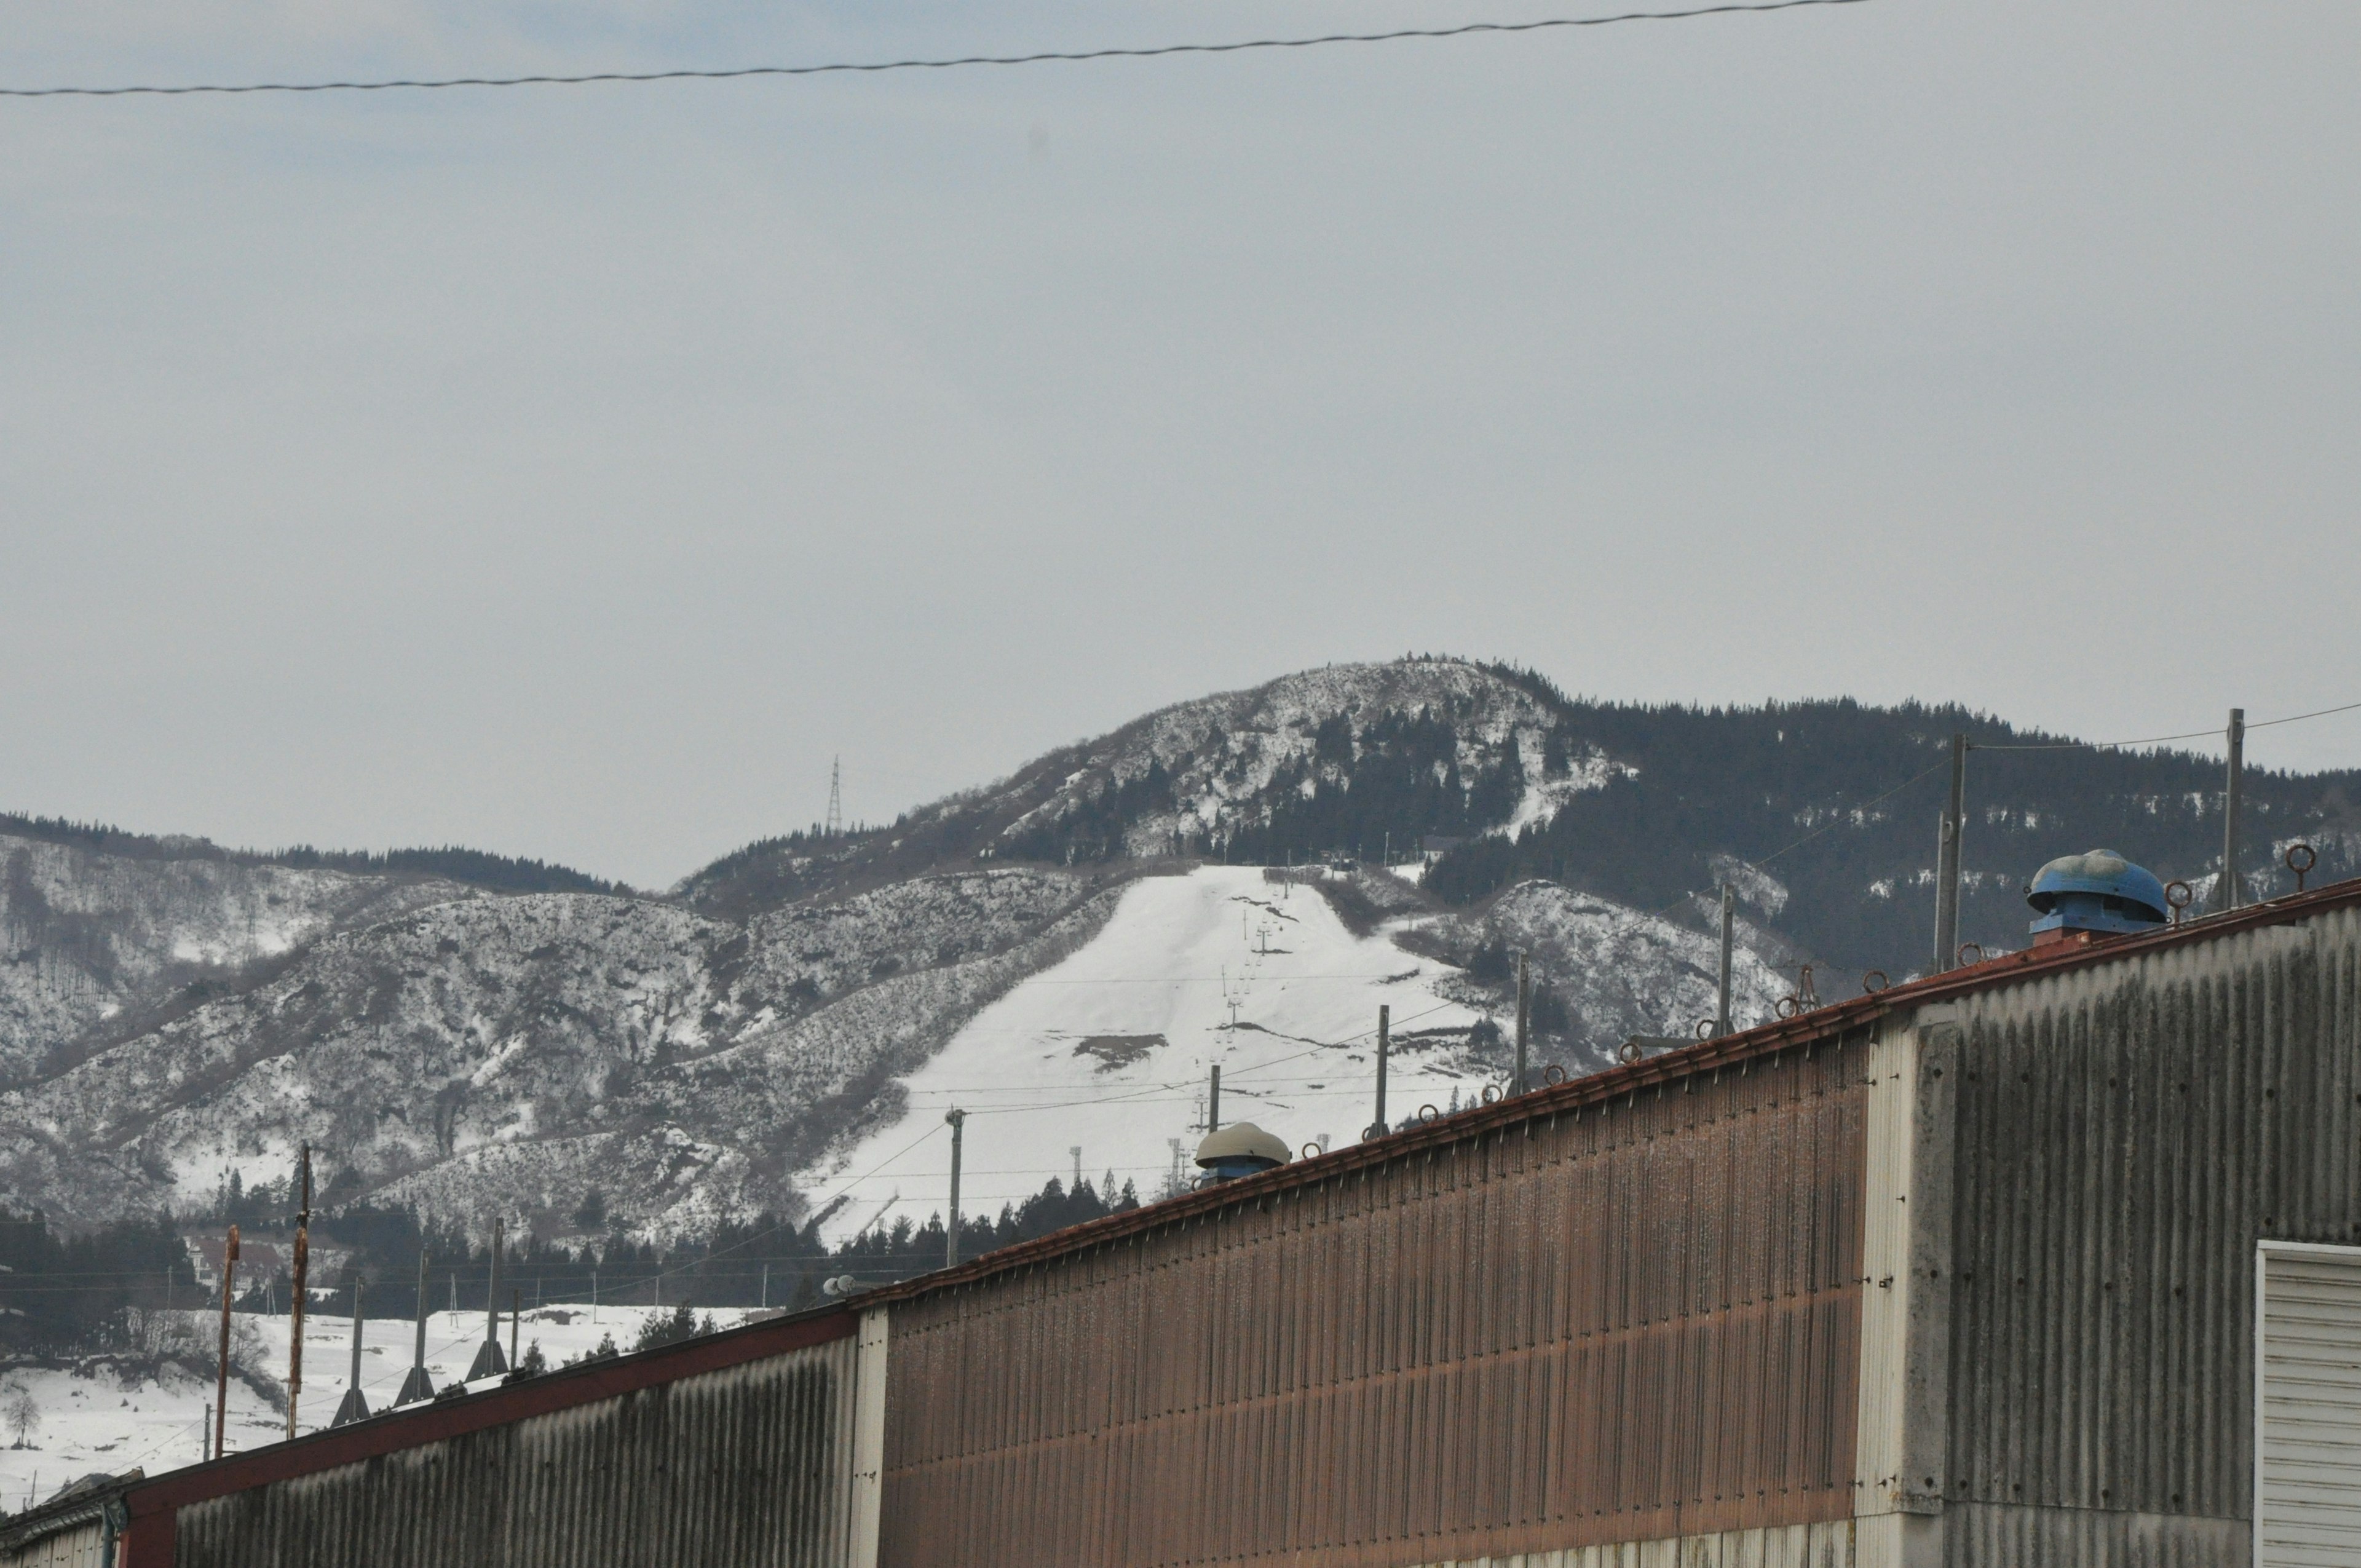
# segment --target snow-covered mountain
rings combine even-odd
[[[1821,996],[1843,995],[1871,963],[1903,976],[1923,945],[1935,784],[1951,728],[2015,734],[1978,715],[1835,702],[1726,711],[1623,708],[1567,698],[1534,674],[1462,660],[1422,658],[1323,668],[1168,707],[873,830],[754,843],[649,896],[557,869],[447,850],[386,858],[228,854],[208,844],[0,818],[0,1201],[76,1221],[206,1204],[232,1169],[247,1184],[282,1175],[299,1141],[320,1149],[329,1201],[401,1202],[476,1226],[496,1212],[557,1236],[593,1190],[623,1223],[676,1234],[724,1216],[837,1201],[830,1224],[857,1224],[893,1197],[932,1209],[938,1139],[948,1098],[972,1093],[978,1178],[1070,1168],[1166,1177],[1206,1068],[1224,1064],[1237,1097],[1266,1072],[1300,1075],[1270,1110],[1290,1140],[1353,1137],[1367,1120],[1365,1037],[1383,1002],[1408,1034],[1394,1115],[1499,1081],[1513,1005],[1510,952],[1525,953],[1536,978],[1536,1060],[1594,1068],[1629,1034],[1684,1034],[1713,1010],[1713,950],[1703,890],[1730,880],[1741,898],[1737,1021],[1759,1021],[1813,961]],[[2023,929],[2015,885],[2048,855],[2107,843],[2174,874],[2201,875],[2219,822],[2206,817],[2201,759],[2067,751],[2016,752],[1985,765],[1968,839],[1969,934],[1993,949]],[[2329,875],[2356,869],[2351,775],[2253,775],[2249,801],[2268,842],[2309,833]]]
[[[1056,863],[1192,857],[1284,864],[1296,839],[1375,859],[1414,851],[1413,836],[1511,833],[1549,819],[1568,796],[1602,785],[1618,769],[1599,747],[1576,738],[1567,716],[1541,682],[1463,660],[1411,659],[1326,667],[1160,709],[1104,737],[1048,754],[1007,779],[913,811],[885,830],[844,842],[795,837],[752,845],[685,879],[675,892],[697,908],[725,915],[916,873],[950,861],[1027,859]]]
[[[27,1032],[12,1047],[51,1065],[0,1097],[0,1194],[71,1221],[205,1203],[233,1168],[248,1183],[284,1175],[300,1141],[321,1149],[330,1201],[368,1197],[471,1221],[495,1212],[543,1223],[599,1189],[621,1218],[671,1231],[795,1201],[789,1172],[882,1111],[893,1072],[922,1060],[967,1016],[1022,977],[1086,941],[1113,903],[1103,874],[1011,866],[924,877],[834,903],[722,923],[665,901],[581,894],[501,896],[424,884],[388,897],[401,914],[324,934],[279,959],[215,974],[155,1025],[60,1048]]]

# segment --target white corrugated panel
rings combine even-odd
[[[2256,1568],[2349,1568],[2361,1562],[2361,1248],[2266,1243],[2258,1252]]]

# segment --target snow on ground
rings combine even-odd
[[[1428,1102],[1444,1108],[1481,1090],[1442,1040],[1422,1040],[1404,1031],[1468,1027],[1480,1014],[1434,994],[1433,982],[1458,971],[1397,948],[1384,933],[1355,936],[1312,886],[1268,881],[1259,868],[1203,867],[1184,875],[1144,878],[1126,890],[1107,927],[1079,954],[1027,980],[980,1014],[925,1066],[904,1080],[908,1110],[829,1164],[797,1179],[819,1203],[847,1198],[822,1230],[831,1242],[906,1214],[917,1224],[946,1208],[950,1140],[944,1112],[965,1109],[961,1209],[968,1216],[989,1215],[1076,1168],[1095,1182],[1109,1172],[1151,1199],[1177,1166],[1191,1178],[1208,1068],[1222,1067],[1222,1122],[1252,1121],[1298,1148],[1326,1135],[1337,1145],[1356,1142],[1373,1116],[1374,1034],[1379,1004],[1390,1005],[1396,1032],[1387,1112],[1396,1124]]]
[[[201,1461],[204,1417],[216,1391],[212,1379],[141,1380],[128,1387],[108,1372],[87,1377],[71,1372],[15,1368],[0,1373],[0,1386],[19,1382],[34,1394],[43,1415],[29,1449],[0,1445],[0,1508],[14,1512],[93,1471],[118,1474],[137,1466],[151,1475]],[[519,1352],[537,1340],[552,1367],[593,1350],[608,1333],[628,1351],[644,1320],[671,1308],[565,1304],[526,1310],[520,1326]],[[319,1431],[332,1420],[346,1390],[350,1365],[351,1319],[314,1309],[305,1322],[304,1387],[297,1407],[301,1431]],[[390,1319],[366,1322],[361,1385],[374,1410],[382,1410],[397,1395],[414,1357],[414,1321]],[[438,1389],[467,1373],[485,1333],[485,1313],[431,1313],[427,1325],[427,1365]],[[230,1453],[249,1451],[282,1440],[285,1416],[233,1377],[226,1435]],[[284,1379],[290,1334],[288,1316],[241,1313],[238,1320],[259,1330],[270,1375]],[[718,1327],[732,1327],[762,1313],[751,1309],[715,1309],[710,1312]],[[218,1314],[198,1314],[201,1328],[218,1329]],[[507,1352],[508,1323],[502,1317],[502,1351]]]

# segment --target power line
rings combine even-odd
[[[1199,44],[1106,48],[1083,50],[826,64],[489,77],[96,87],[0,88],[0,96],[17,98],[218,95],[637,83],[687,80],[708,81],[997,66],[1237,53],[1243,51],[1456,38],[1483,34],[1520,34],[1555,29],[1861,4],[1866,0],[1765,0],[1762,3],[1717,5],[1670,11],[1637,12],[1587,17],[1556,17],[1513,23],[1478,22],[1454,27]]]
[[[2075,741],[2017,744],[1970,742],[1971,751],[2010,751],[2118,749],[2165,743],[2171,741],[2218,737],[2224,733],[2224,727],[2216,726],[2206,729],[2165,736],[2101,742]],[[2301,721],[2360,709],[2361,701],[2268,720],[2249,722],[2244,726],[2248,730]]]
[[[2350,711],[2361,708],[2361,701],[2306,713],[2268,720],[2247,723],[2243,727],[2249,730]],[[2206,733],[2221,733],[2219,729]]]

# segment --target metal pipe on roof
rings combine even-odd
[[[1382,1136],[1388,1130],[1386,1102],[1388,1066],[1389,1045],[1389,1004],[1380,1004],[1378,1023],[1376,1079],[1375,1118],[1370,1135]]]
[[[1220,1101],[1221,1068],[1216,1065],[1211,1068],[1206,1132],[1210,1135],[1220,1129]]]

